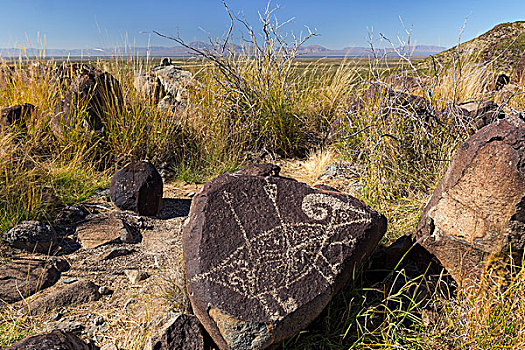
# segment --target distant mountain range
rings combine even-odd
[[[155,46],[151,47],[140,47],[128,49],[121,48],[111,49],[45,49],[45,57],[94,57],[117,56],[133,56],[144,57],[148,55],[154,57],[160,57],[164,56],[173,57],[187,57],[195,55],[192,51],[182,46],[165,47],[161,46]],[[306,57],[340,57],[338,56],[364,57],[371,56],[373,52],[370,47],[348,47],[338,50],[334,50],[318,45],[300,46],[299,55]],[[399,51],[412,56],[425,57],[438,53],[446,49],[446,48],[438,46],[417,45],[412,47],[405,47],[397,48]],[[0,49],[0,57],[18,57],[21,53],[23,56],[27,55],[31,57],[42,56],[41,49],[23,49],[11,48],[9,49]],[[189,43],[189,46],[202,50],[211,50],[213,45],[203,42],[198,41]],[[395,50],[391,49],[376,49],[376,54],[388,54],[395,55]],[[243,48],[237,44],[230,47],[236,52],[242,52]]]

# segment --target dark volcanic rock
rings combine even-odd
[[[508,117],[483,128],[471,137],[462,145],[454,156],[449,168],[424,209],[417,227],[416,236],[423,246],[437,257],[458,283],[475,281],[482,266],[481,261],[490,254],[504,255],[510,252],[521,253],[525,246],[525,120]]]
[[[0,264],[0,302],[13,303],[31,295],[42,289],[49,287],[56,283],[60,277],[60,272],[56,267],[43,260],[35,259],[14,259]]]
[[[150,216],[155,216],[159,211],[161,203],[163,191],[163,182],[160,175],[152,164],[143,160],[142,162],[131,163],[115,173],[112,179],[110,187],[110,196],[113,203],[121,210],[131,210],[141,215]]]
[[[501,90],[504,86],[510,83],[510,78],[508,75],[504,74],[499,74],[496,79],[495,84],[495,90],[497,91]]]
[[[5,233],[3,239],[6,244],[11,247],[24,250],[30,252],[34,252],[46,254],[50,252],[52,247],[56,245],[56,237],[50,226],[37,221],[24,221]]]
[[[101,296],[98,290],[98,286],[92,282],[87,280],[82,280],[66,286],[55,292],[37,299],[30,304],[30,315],[36,315],[49,312],[56,308],[68,306],[74,306],[93,301],[99,300]]]
[[[182,350],[205,350],[204,337],[204,331],[198,319],[192,315],[181,314],[171,320],[164,329],[151,339],[151,350],[169,350],[173,349]]]
[[[71,127],[76,113],[82,111],[86,112],[87,118],[83,120],[83,127],[86,132],[104,133],[104,122],[108,114],[118,113],[119,109],[123,107],[123,98],[119,83],[111,74],[88,66],[83,66],[81,72],[73,81],[68,91],[60,105],[56,111],[56,115],[51,119],[50,124],[51,129],[57,138],[62,139]]]
[[[315,184],[313,187],[321,190],[335,192],[342,192],[337,189],[328,185],[324,184]]]
[[[370,259],[371,263],[367,274],[373,274],[378,275],[384,278],[384,275],[396,270],[404,269],[406,274],[411,278],[415,278],[424,274],[440,274],[443,268],[439,262],[439,260],[413,239],[411,233],[400,237],[390,245],[376,250]]]
[[[24,121],[31,117],[32,113],[34,112],[35,106],[28,103],[24,103],[24,104],[12,106],[13,107],[2,108],[0,112],[0,124],[5,126],[15,124],[20,124]]]
[[[253,176],[236,173],[228,173],[211,180],[193,199],[188,222],[183,231],[183,248],[189,297],[196,315],[221,349],[263,349],[276,344],[292,336],[308,325],[325,307],[334,295],[348,280],[352,271],[376,246],[386,229],[385,217],[350,195],[319,190],[294,180],[278,177]]]
[[[59,330],[54,330],[54,331],[29,337],[5,349],[6,350],[94,350],[99,348],[97,347],[87,344],[80,338],[73,334]]]

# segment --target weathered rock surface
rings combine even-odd
[[[93,345],[89,345],[76,335],[59,330],[54,330],[54,331],[29,337],[5,349],[6,350],[94,350],[98,348]]]
[[[56,236],[52,229],[49,225],[36,221],[24,221],[11,229],[4,234],[3,239],[4,243],[10,247],[24,250],[33,253],[33,252],[46,254],[51,252],[52,247],[57,245]]]
[[[34,112],[35,106],[28,103],[24,103],[24,104],[3,108],[0,111],[0,126],[4,126],[16,124],[21,124],[25,120],[31,117],[32,113]]]
[[[50,124],[51,129],[55,136],[60,139],[64,137],[64,132],[67,132],[72,126],[74,115],[80,111],[86,111],[87,117],[83,122],[83,127],[86,132],[93,132],[101,134],[104,132],[104,123],[107,115],[116,113],[123,104],[122,92],[118,81],[110,74],[92,67],[87,66],[83,66],[79,75],[73,80],[67,93],[61,103],[57,108],[55,116],[51,119]]]
[[[112,215],[98,215],[90,218],[85,222],[81,224],[76,228],[77,238],[83,248],[90,249],[108,244],[133,243],[135,239],[132,228],[122,219]]]
[[[483,258],[490,254],[505,254],[509,252],[522,252],[525,244],[525,122],[521,117],[510,116],[483,128],[467,140],[456,153],[446,173],[424,209],[417,227],[416,236],[423,246],[436,256],[457,282],[475,280],[481,267]]]
[[[130,210],[145,216],[153,216],[157,215],[160,209],[163,191],[163,182],[161,176],[152,164],[143,160],[142,162],[131,163],[115,173],[111,181],[110,190],[110,196],[113,203],[121,210]]]
[[[169,350],[173,349],[182,350],[205,350],[204,337],[204,331],[199,321],[195,316],[184,314],[180,314],[170,320],[163,330],[151,338],[150,343],[150,350]]]
[[[0,302],[13,303],[31,295],[42,289],[49,287],[56,283],[60,277],[60,271],[54,266],[43,260],[37,259],[14,259],[0,263]]]
[[[135,251],[131,249],[128,249],[120,247],[116,247],[107,252],[104,253],[100,255],[101,260],[109,260],[122,256],[126,256],[134,253]]]
[[[170,59],[165,58],[160,65],[152,67],[150,72],[137,75],[134,79],[134,87],[138,93],[144,96],[152,96],[156,103],[168,104],[180,104],[184,102],[187,88],[194,83],[193,77],[191,73],[180,68],[172,63]]]
[[[472,102],[464,103],[457,105],[455,110],[459,115],[463,116],[466,123],[472,123],[477,129],[481,129],[481,128],[490,124],[497,120],[505,117],[505,114],[501,108],[497,104],[492,101],[486,100],[476,101]]]
[[[52,311],[53,309],[66,306],[70,307],[90,302],[99,300],[101,296],[98,290],[100,288],[94,283],[87,280],[82,280],[69,285],[57,291],[48,295],[39,298],[35,300],[29,305],[30,313],[32,315],[37,315]]]
[[[385,217],[349,195],[315,189],[291,179],[245,175],[240,173],[226,173],[210,181],[193,199],[188,222],[183,231],[183,246],[188,292],[195,314],[221,349],[263,349],[276,344],[294,335],[310,323],[325,307],[334,295],[347,281],[352,271],[376,246],[386,229]]]
[[[152,74],[140,74],[135,77],[133,83],[135,90],[142,96],[146,98],[151,96],[157,104],[165,95],[166,97],[166,92],[159,78]]]

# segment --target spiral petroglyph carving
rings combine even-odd
[[[263,192],[266,196],[272,210],[271,215],[277,217],[277,224],[255,235],[248,232],[238,212],[235,201],[239,194],[224,190],[221,197],[235,223],[237,233],[231,233],[242,237],[242,243],[219,263],[207,271],[192,276],[189,282],[194,283],[204,281],[219,285],[256,302],[262,307],[270,320],[275,320],[294,311],[298,306],[298,302],[286,291],[312,274],[323,276],[319,283],[327,286],[333,283],[336,276],[340,273],[344,250],[352,250],[356,239],[348,234],[338,234],[342,228],[348,228],[354,225],[368,225],[371,221],[371,214],[333,195],[324,193],[309,193],[302,200],[301,207],[305,220],[293,221],[286,217],[278,203],[278,186],[267,178],[263,186]]]

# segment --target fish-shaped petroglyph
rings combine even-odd
[[[358,224],[368,224],[372,220],[370,214],[330,194],[312,193],[305,196],[302,201],[302,210],[313,222],[286,222],[281,216],[281,212],[277,204],[277,186],[266,179],[265,192],[272,203],[279,221],[278,225],[250,238],[244,227],[233,205],[233,193],[223,192],[223,198],[236,222],[244,242],[221,262],[206,272],[193,276],[189,281],[196,282],[203,280],[219,284],[247,298],[255,300],[260,304],[270,319],[275,320],[297,309],[297,302],[291,297],[282,298],[293,284],[316,272],[324,278],[319,282],[329,286],[340,272],[343,256],[342,251],[345,247],[352,249],[356,241],[350,234],[334,241],[333,236],[343,227]],[[270,300],[275,301],[281,308],[270,307]],[[330,258],[324,254],[327,250],[331,250]]]

